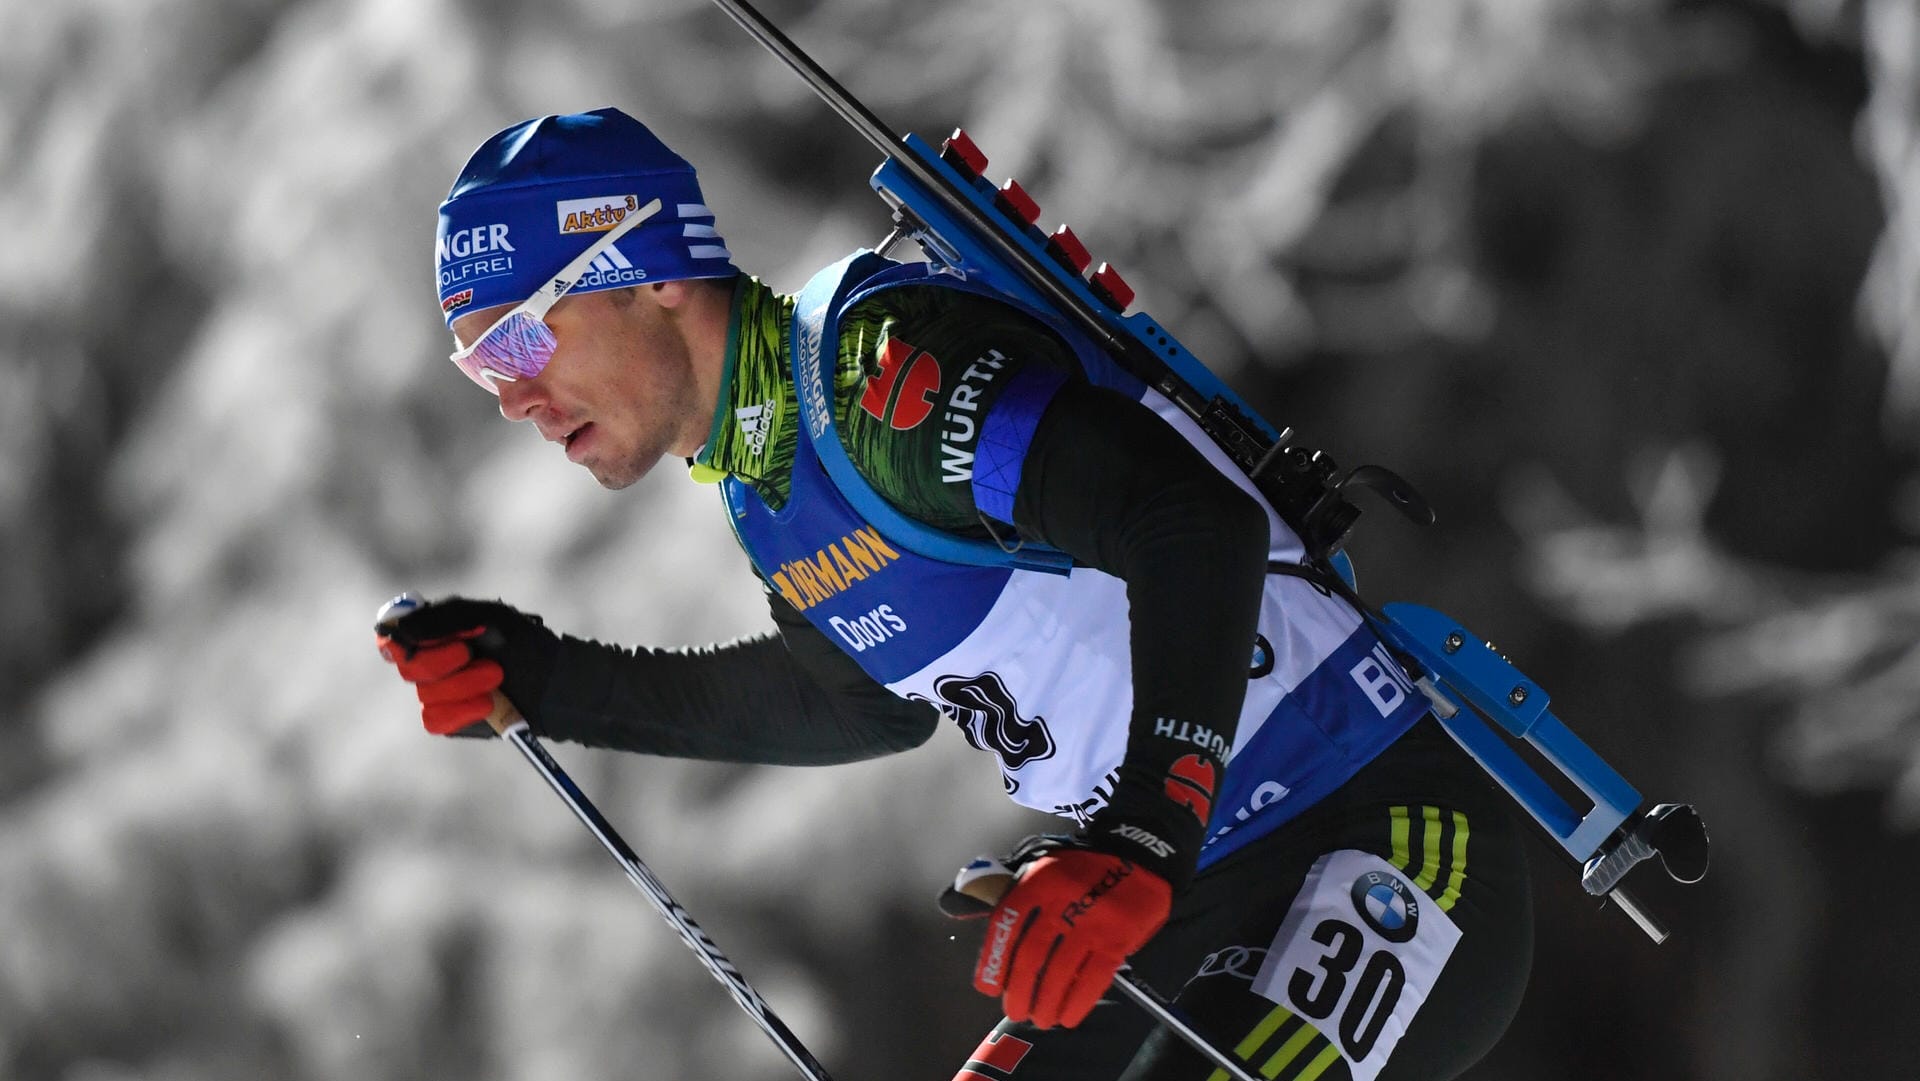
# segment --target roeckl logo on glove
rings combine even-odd
[[[988,953],[980,973],[980,982],[998,990],[1003,970],[1014,933],[1020,921],[1020,912],[1008,908],[991,926]]]
[[[1099,899],[1132,874],[1135,868],[1132,862],[1122,859],[1118,867],[1109,869],[1082,897],[1066,906],[1062,913],[1062,920],[1069,927],[1073,926],[1075,919],[1089,912]]]

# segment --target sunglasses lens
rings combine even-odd
[[[452,360],[474,381],[492,392],[498,393],[487,373],[513,379],[537,377],[552,357],[556,343],[551,329],[541,320],[524,311],[517,311],[491,329],[469,349],[454,354]]]

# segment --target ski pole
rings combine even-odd
[[[783,1053],[810,1081],[831,1081],[829,1074],[762,998],[608,822],[545,749],[512,703],[502,693],[493,693],[493,710],[485,720],[494,731],[516,748],[601,843],[660,914],[739,1005],[765,1031]],[[377,624],[384,630],[408,612],[427,604],[418,594],[408,592],[388,602],[377,615]]]
[[[1260,1081],[1241,1063],[1195,1029],[1178,1008],[1162,996],[1125,964],[1116,972],[1113,987],[1236,1081]],[[941,898],[941,908],[951,916],[969,918],[987,915],[1016,880],[1014,872],[999,860],[983,857],[971,862],[959,872],[953,884]]]

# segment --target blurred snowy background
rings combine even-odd
[[[699,643],[759,630],[762,607],[711,493],[667,468],[630,492],[604,493],[448,367],[430,272],[433,207],[474,144],[527,115],[620,104],[694,160],[739,262],[784,288],[887,225],[864,181],[875,155],[704,1],[0,0],[0,673],[13,693],[0,734],[0,1076],[18,1081],[785,1078],[789,1070],[517,759],[496,745],[431,740],[369,642],[373,609],[402,588],[505,596],[570,631],[633,643]],[[1691,892],[1642,884],[1680,933],[1655,949],[1537,848],[1542,932],[1530,1002],[1479,1080],[1909,1078],[1920,1055],[1920,924],[1907,911],[1920,879],[1920,472],[1920,3],[1915,0],[1215,0],[767,2],[768,13],[896,127],[937,138],[957,123],[1139,288],[1142,302],[1269,412],[1342,458],[1400,466],[1442,510],[1424,536],[1375,511],[1355,549],[1372,594],[1456,610],[1555,692],[1556,706],[1651,795],[1700,803],[1718,843],[1714,875]],[[611,818],[838,1077],[947,1078],[994,1016],[964,985],[972,948],[938,923],[928,899],[960,859],[1025,832],[987,767],[944,730],[927,749],[856,768],[766,771],[559,751]]]

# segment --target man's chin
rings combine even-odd
[[[598,484],[608,490],[617,491],[631,486],[648,474],[657,462],[657,458],[641,462],[627,462],[609,464],[593,461],[581,463],[593,476]]]

